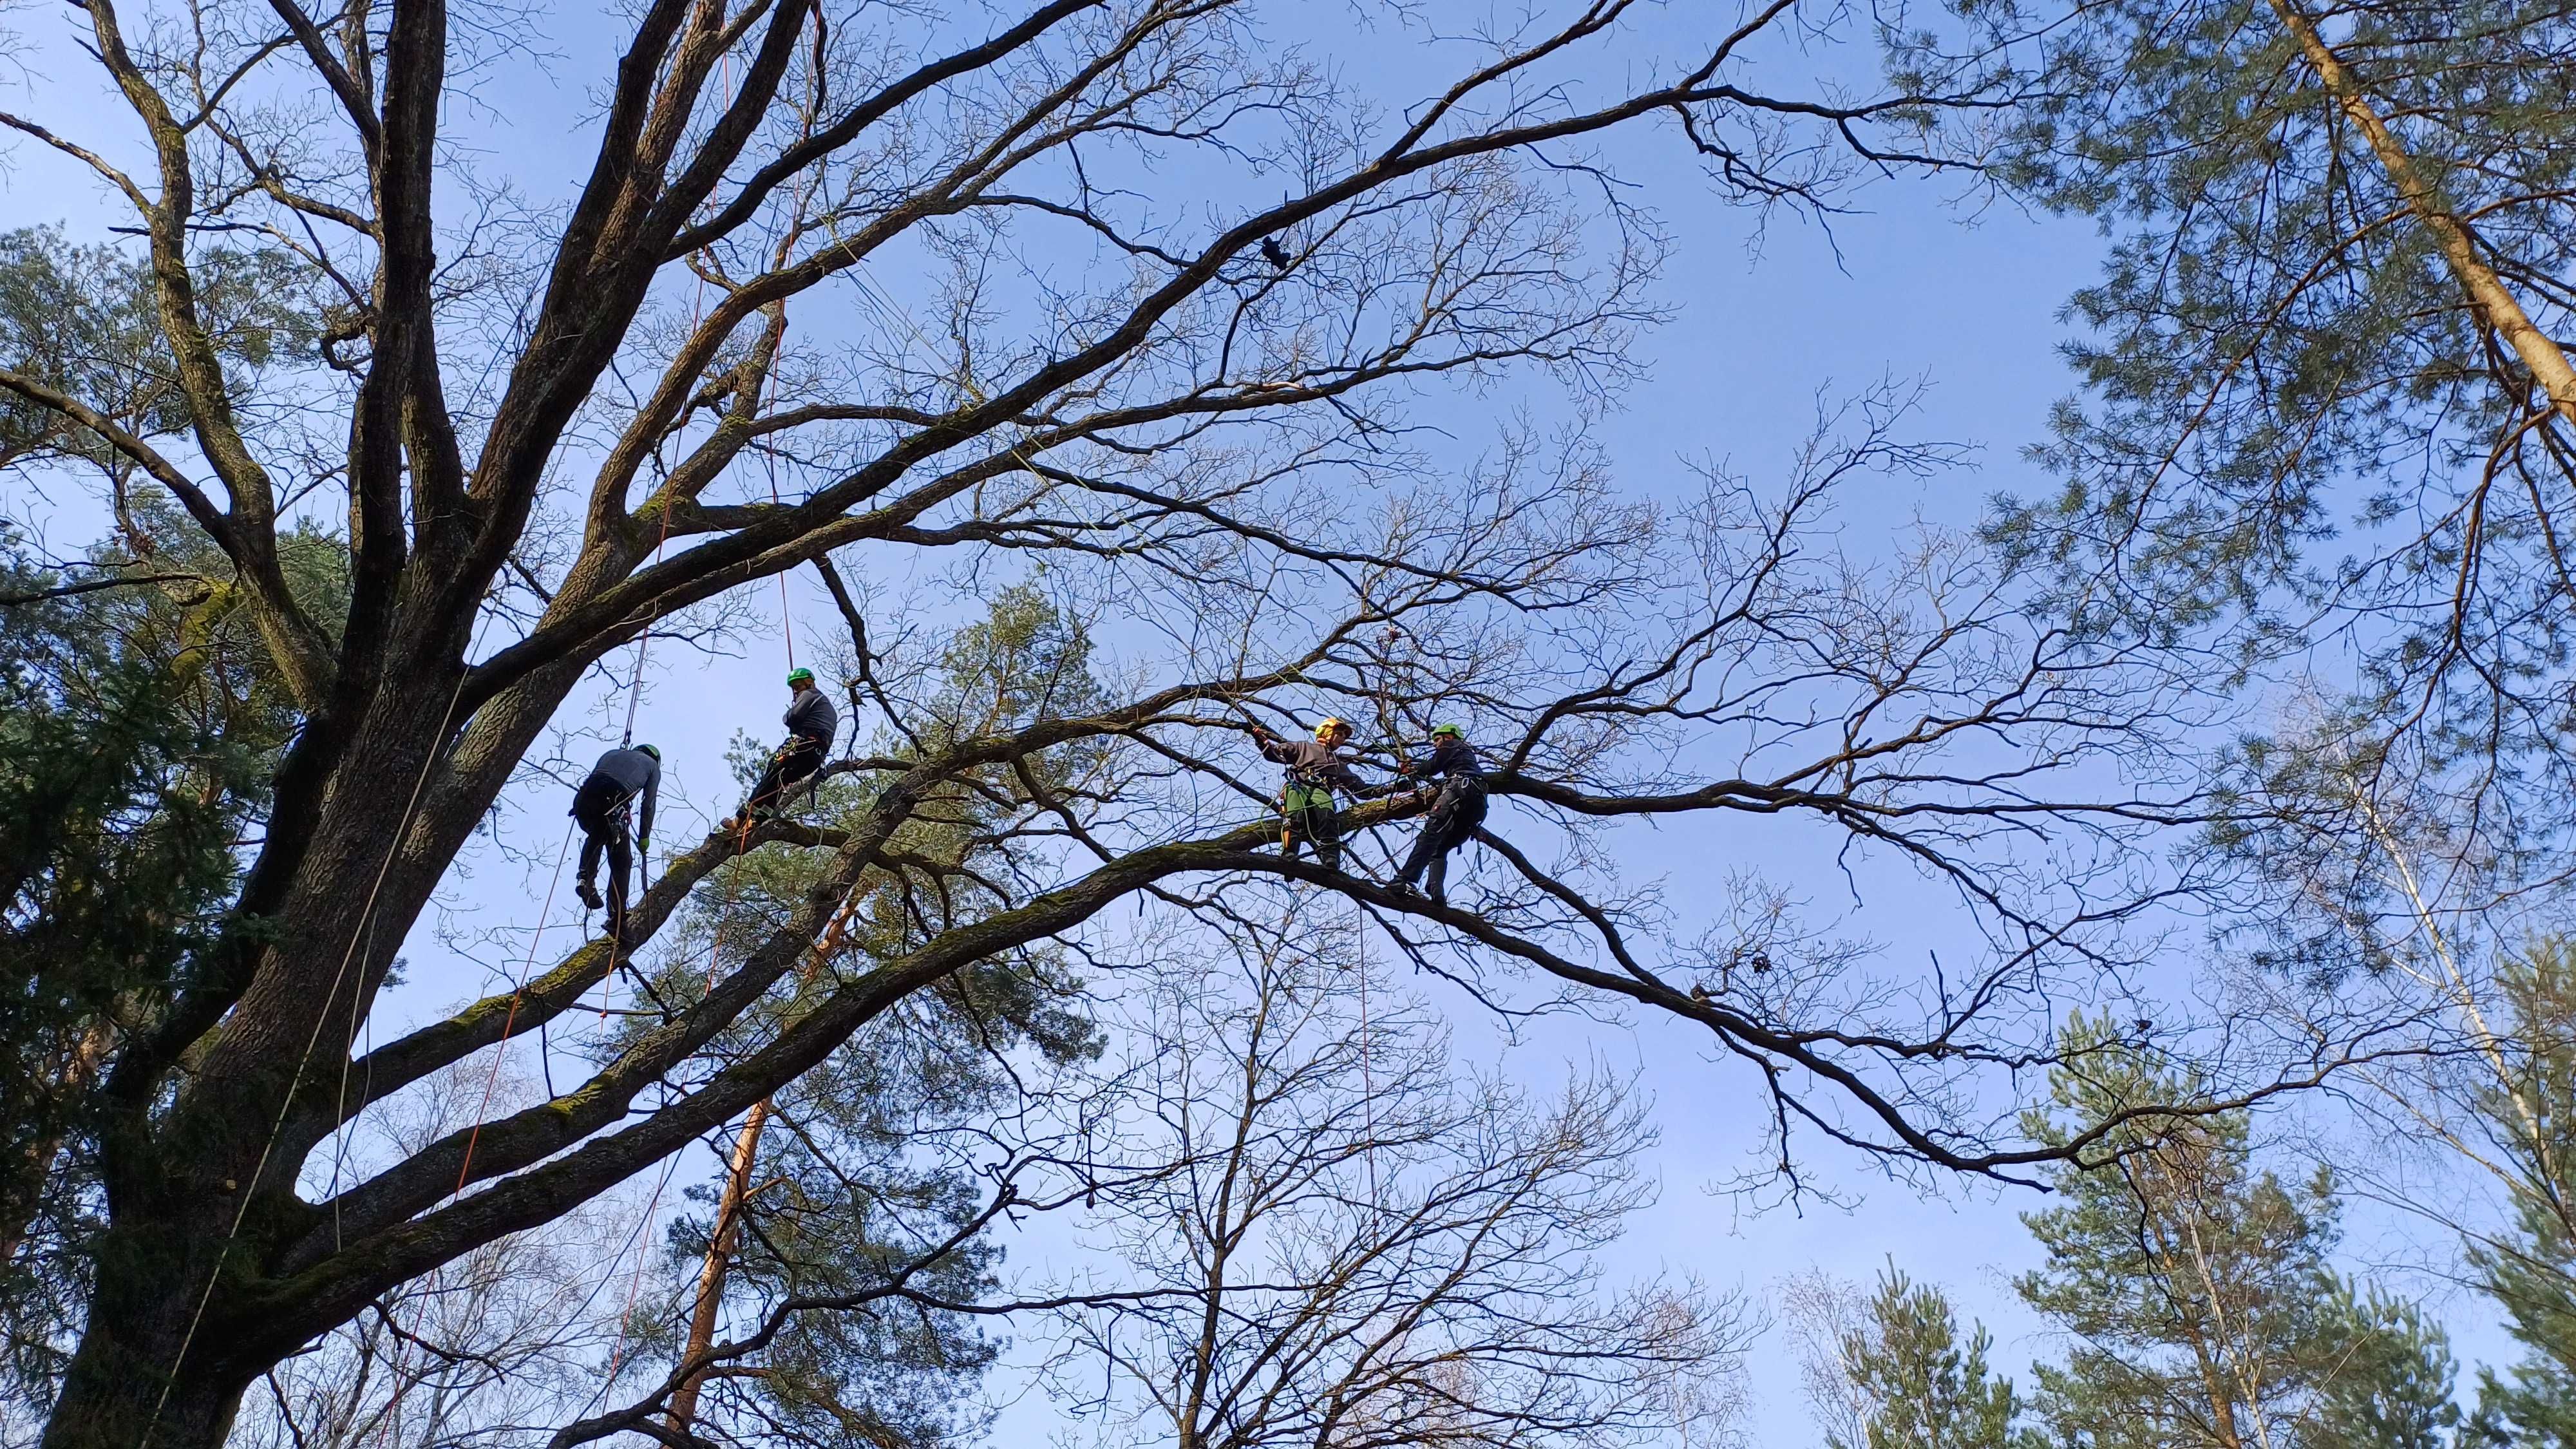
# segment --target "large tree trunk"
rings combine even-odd
[[[41,1441],[43,1449],[221,1449],[249,1378],[222,1363],[220,1305],[209,1300],[201,1323],[195,1294],[173,1292],[174,1274],[151,1272],[139,1253],[111,1253],[102,1257],[88,1320]],[[181,1360],[182,1343],[187,1344],[186,1361],[175,1379],[170,1367]],[[176,1281],[203,1282],[198,1273]]]
[[[302,1300],[280,1295],[251,1308],[244,1298],[271,1288],[279,1250],[311,1225],[292,1191],[306,1155],[334,1129],[343,1084],[339,1070],[401,942],[450,858],[507,775],[463,749],[439,759],[452,736],[453,675],[426,671],[377,697],[364,742],[337,771],[308,847],[278,891],[274,938],[258,949],[258,972],[206,1048],[177,1104],[163,1115],[149,1102],[130,1104],[104,1140],[109,1229],[99,1247],[95,1296],[44,1443],[47,1449],[134,1449],[220,1445],[244,1385],[307,1336],[286,1327],[306,1316]],[[527,682],[477,723],[508,725],[483,753],[515,753],[562,693],[554,671]]]

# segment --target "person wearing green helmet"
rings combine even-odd
[[[635,846],[648,850],[660,779],[660,753],[655,746],[645,744],[605,751],[575,794],[570,813],[585,835],[575,890],[587,910],[607,906],[609,933],[622,933],[633,859],[628,840],[630,806],[640,797],[642,805]],[[594,882],[603,853],[610,867],[610,891],[604,902]]]
[[[1434,902],[1445,905],[1445,880],[1448,855],[1466,842],[1483,822],[1488,808],[1481,764],[1459,725],[1445,722],[1432,728],[1429,755],[1418,761],[1406,761],[1400,768],[1405,775],[1425,784],[1436,782],[1436,794],[1412,849],[1394,883],[1398,892],[1413,893],[1418,881],[1427,884],[1428,895]]]
[[[730,833],[756,820],[775,816],[788,789],[817,775],[837,733],[837,711],[828,695],[818,688],[813,672],[802,667],[790,670],[786,681],[792,696],[782,721],[789,736],[771,755],[740,812],[722,822],[721,829]]]

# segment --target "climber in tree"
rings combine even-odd
[[[1257,729],[1255,739],[1264,757],[1287,768],[1280,798],[1283,853],[1294,858],[1301,842],[1312,842],[1318,861],[1328,869],[1340,869],[1340,846],[1335,789],[1346,790],[1356,797],[1367,792],[1339,749],[1352,738],[1352,726],[1338,718],[1328,718],[1316,726],[1312,741],[1287,741]]]
[[[1445,880],[1448,855],[1467,841],[1487,815],[1487,794],[1479,759],[1458,725],[1443,723],[1431,730],[1431,753],[1417,761],[1407,761],[1399,768],[1420,787],[1437,790],[1411,851],[1394,884],[1397,891],[1411,894],[1427,875],[1427,893],[1434,902],[1445,905]]]
[[[823,764],[837,732],[837,711],[829,697],[816,687],[815,677],[809,669],[795,668],[786,677],[792,696],[782,721],[789,732],[788,738],[774,751],[738,815],[722,822],[721,829],[729,832],[778,813],[787,789],[814,776]]]
[[[610,935],[621,933],[628,900],[632,857],[627,837],[631,806],[640,795],[642,803],[636,838],[638,847],[649,848],[660,779],[660,755],[657,747],[647,744],[605,751],[576,792],[569,812],[585,835],[575,890],[586,909],[599,909],[604,903],[594,881],[603,852],[610,865],[610,891],[606,901]]]

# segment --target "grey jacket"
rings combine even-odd
[[[1343,789],[1356,796],[1367,788],[1352,770],[1349,761],[1319,741],[1267,739],[1259,742],[1258,748],[1265,758],[1287,767],[1287,779],[1294,784]]]
[[[791,734],[810,740],[828,749],[837,734],[837,711],[830,698],[818,687],[800,691],[784,714],[782,722]]]
[[[619,786],[629,801],[641,798],[637,833],[640,840],[650,840],[661,772],[658,760],[638,749],[618,748],[605,752],[594,765],[593,776],[607,778]]]

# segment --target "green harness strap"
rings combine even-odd
[[[1282,812],[1291,817],[1298,817],[1315,810],[1330,812],[1336,808],[1336,798],[1329,787],[1292,781],[1285,783],[1282,795]]]

